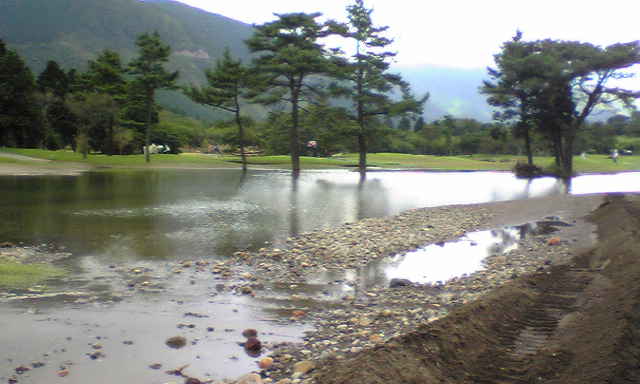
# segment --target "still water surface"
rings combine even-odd
[[[344,171],[306,172],[295,183],[288,173],[272,171],[253,171],[244,176],[237,170],[184,171],[164,170],[120,173],[90,173],[77,177],[0,177],[0,238],[6,241],[63,244],[76,255],[91,254],[107,261],[159,260],[226,256],[237,250],[259,248],[267,244],[278,245],[289,236],[322,227],[357,221],[363,218],[393,215],[410,208],[519,199],[562,193],[563,184],[549,177],[531,182],[517,179],[508,173],[488,172],[455,173],[395,172],[371,173],[366,181],[361,183],[356,173]],[[574,188],[582,188],[577,180]]]

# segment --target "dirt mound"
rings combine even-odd
[[[315,381],[322,384],[343,383],[544,383],[621,383],[640,382],[640,265],[640,195],[612,195],[588,218],[598,226],[599,241],[596,247],[575,257],[567,264],[554,266],[513,281],[471,304],[459,308],[443,319],[421,326],[418,330],[370,350],[366,350],[349,360],[326,362],[314,376]]]

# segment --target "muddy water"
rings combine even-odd
[[[304,324],[288,322],[291,310],[313,304],[290,297],[297,292],[312,297],[312,302],[327,302],[341,296],[345,284],[329,284],[330,279],[295,288],[272,283],[259,300],[232,293],[233,282],[220,282],[210,275],[191,272],[173,275],[169,262],[186,259],[223,259],[235,251],[279,244],[290,235],[369,217],[392,215],[409,208],[527,198],[563,193],[563,185],[550,178],[527,182],[503,172],[447,173],[389,172],[371,174],[363,184],[353,172],[307,172],[295,184],[287,173],[254,171],[244,176],[233,170],[214,171],[167,171],[112,173],[91,173],[78,177],[0,177],[0,240],[36,244],[52,244],[75,255],[61,264],[73,273],[65,280],[53,281],[33,292],[4,293],[0,301],[0,380],[11,376],[14,368],[39,361],[47,364],[19,376],[21,383],[36,383],[60,380],[55,373],[63,365],[70,370],[64,382],[164,382],[172,380],[163,371],[191,363],[185,372],[201,378],[233,377],[256,368],[256,358],[246,355],[238,344],[243,328],[257,328],[264,343],[297,341],[306,329]],[[404,268],[413,256],[404,256],[367,269],[371,277],[364,284],[386,284],[391,277],[444,280],[443,276],[407,276],[403,270],[419,271],[425,266]],[[133,267],[143,269],[150,288],[142,291],[129,287],[133,278],[129,272]],[[163,344],[167,337],[183,334],[189,340],[187,347],[174,351]],[[447,273],[469,273],[484,256],[478,255],[472,263],[465,259],[454,263],[462,268]],[[94,360],[89,357],[95,343],[102,345],[105,356]],[[590,188],[575,181],[573,187],[583,193]],[[155,363],[163,364],[159,371],[147,367]],[[462,242],[481,243],[470,238]]]

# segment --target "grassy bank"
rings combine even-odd
[[[178,155],[162,154],[152,155],[152,163],[146,163],[143,155],[113,156],[91,154],[84,160],[80,154],[70,151],[50,151],[35,149],[23,149],[5,148],[1,151],[37,158],[51,160],[50,166],[62,166],[66,163],[83,163],[94,167],[139,168],[176,167],[231,168],[239,167],[240,161],[239,156],[222,156],[194,153],[186,153]],[[509,155],[487,155],[441,156],[386,153],[368,154],[368,166],[385,169],[423,169],[447,171],[482,170],[511,170],[517,161],[526,162],[525,157]],[[605,155],[589,155],[585,158],[575,156],[575,169],[577,173],[600,172],[612,172],[640,170],[640,156],[623,156],[615,163]],[[319,169],[356,168],[358,161],[358,154],[340,154],[327,158],[301,157],[301,165],[303,169]],[[285,169],[290,167],[290,156],[253,156],[249,158],[250,167],[271,168]],[[553,163],[552,157],[535,157],[533,162],[545,168]],[[29,162],[0,157],[0,162],[25,164]]]
[[[62,276],[66,273],[61,269],[42,264],[32,264],[4,263],[0,262],[0,288],[26,288],[42,282],[50,278]]]

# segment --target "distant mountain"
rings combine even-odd
[[[203,69],[211,66],[222,53],[225,47],[229,47],[233,55],[249,62],[250,54],[244,42],[254,32],[250,25],[170,0],[0,0],[0,38],[22,55],[36,74],[43,70],[48,60],[55,60],[67,69],[74,68],[84,71],[88,60],[94,59],[99,52],[106,48],[118,51],[126,62],[136,55],[135,38],[145,32],[158,31],[162,39],[172,47],[173,54],[168,68],[180,71],[180,83],[204,83]],[[484,98],[476,91],[486,73],[483,69],[470,70],[426,66],[399,70],[417,93],[431,92],[431,98],[424,111],[428,121],[450,114],[459,117],[471,117],[484,121],[491,119],[491,111]],[[164,92],[159,95],[160,103],[171,110],[206,120],[213,120],[226,115],[194,103],[177,92]]]
[[[458,118],[472,118],[484,122],[492,120],[492,109],[486,102],[486,98],[477,91],[482,84],[482,80],[487,78],[486,69],[465,69],[431,66],[420,66],[422,67],[404,68],[396,69],[411,85],[414,92],[419,95],[429,92],[431,96],[425,107],[425,119],[429,121],[438,119],[448,114]]]
[[[180,83],[204,82],[202,69],[211,66],[227,46],[234,56],[247,60],[250,54],[243,41],[254,33],[250,25],[169,0],[1,0],[0,5],[0,38],[23,56],[36,75],[45,67],[48,60],[55,60],[67,69],[74,68],[84,71],[88,60],[95,58],[100,51],[107,48],[119,52],[126,62],[136,55],[135,41],[137,36],[146,32],[158,31],[162,39],[172,47],[173,54],[168,67],[173,70],[180,70]],[[197,117],[212,119],[218,116],[209,109],[198,105],[177,93],[163,94],[159,97],[161,104]]]
[[[22,55],[35,73],[40,73],[48,60],[55,60],[66,69],[75,68],[84,71],[88,60],[95,58],[100,51],[107,48],[119,52],[126,62],[136,55],[135,41],[137,36],[145,32],[158,31],[162,39],[172,47],[173,53],[168,68],[180,71],[180,84],[204,83],[203,69],[211,66],[222,54],[225,47],[229,47],[233,55],[249,62],[250,54],[244,43],[253,33],[252,26],[217,14],[204,11],[173,0],[0,0],[0,38]],[[492,110],[478,90],[486,74],[486,69],[464,69],[430,66],[411,68],[396,68],[412,86],[418,96],[427,92],[432,95],[425,108],[425,117],[428,122],[448,114],[461,118],[474,118],[481,121],[491,121]],[[159,94],[159,102],[168,109],[205,120],[214,120],[228,115],[194,103],[178,92],[164,92]]]

